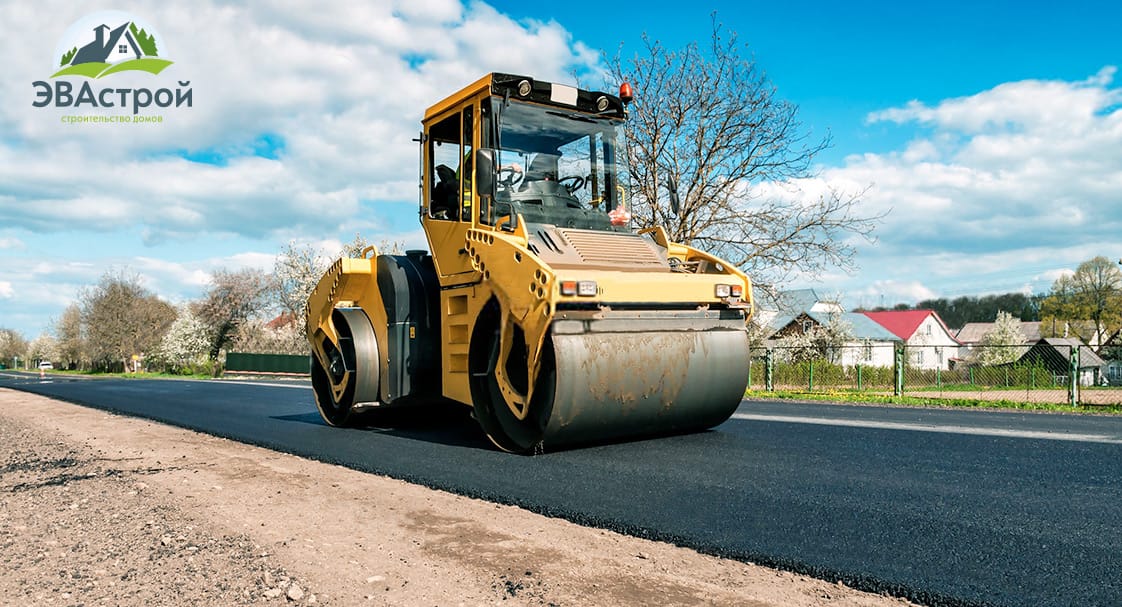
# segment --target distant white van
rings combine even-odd
[[[38,368],[41,370],[53,370],[53,364],[49,361],[43,361],[39,363]]]

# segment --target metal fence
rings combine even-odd
[[[827,393],[848,392],[884,396],[907,396],[920,398],[985,400],[1081,406],[1122,406],[1122,386],[1114,373],[1108,374],[1109,365],[1096,356],[1085,346],[1039,344],[1006,346],[905,346],[879,343],[817,348],[792,348],[774,347],[754,349],[749,372],[749,389],[756,391],[781,391],[801,393]]]
[[[291,355],[230,352],[226,354],[225,372],[230,373],[309,375],[310,357],[306,355]]]

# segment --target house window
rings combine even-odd
[[[120,44],[118,47],[118,52],[123,54],[128,52],[127,45],[125,44]]]
[[[873,345],[870,339],[866,339],[863,343],[864,347],[864,353],[863,360],[867,362],[872,360],[873,354]]]
[[[924,329],[925,335],[929,336],[932,335],[932,329],[931,324],[926,324]]]

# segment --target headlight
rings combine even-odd
[[[560,289],[561,295],[571,296],[575,295],[585,297],[589,297],[596,296],[598,292],[598,287],[596,281],[576,281],[569,280],[560,282]]]

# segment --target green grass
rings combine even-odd
[[[1030,403],[1015,401],[960,398],[945,398],[884,395],[862,391],[847,391],[815,392],[748,390],[745,394],[746,399],[767,400],[771,399],[820,401],[837,403],[882,404],[912,406],[970,408],[1065,412],[1070,413],[1091,413],[1122,414],[1122,406],[1113,405],[1105,406],[1098,405],[1074,407],[1065,404],[1047,403]]]
[[[1011,391],[1022,390],[1026,391],[1041,390],[1067,390],[1067,385],[1038,384],[1034,386],[1028,385],[996,385],[988,384],[984,385],[980,384],[945,383],[940,386],[936,385],[926,385],[919,387],[907,386],[907,391],[946,392],[960,391],[967,392],[974,391],[978,392],[995,391]]]
[[[164,69],[174,62],[162,59],[145,57],[143,58],[125,61],[113,65],[99,74],[99,78],[119,72],[132,70],[149,72],[154,75],[158,74]]]
[[[90,78],[97,78],[101,72],[110,66],[110,64],[104,63],[81,63],[83,64],[71,65],[63,68],[50,77],[55,78],[62,76],[82,76]]]
[[[99,78],[123,71],[143,71],[156,75],[174,62],[168,60],[149,57],[124,61],[115,64],[101,63],[85,63],[64,67],[50,77],[53,78],[64,76],[82,76],[90,78]]]

